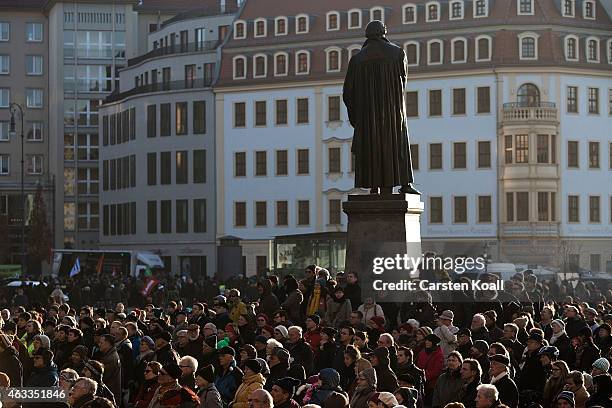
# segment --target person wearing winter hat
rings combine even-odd
[[[272,351],[267,360],[270,368],[270,373],[268,377],[267,382],[264,388],[271,392],[273,384],[276,380],[289,376],[289,365],[290,353],[285,349],[281,347],[275,347]]]
[[[547,377],[545,368],[540,362],[539,350],[541,349],[544,341],[543,330],[534,328],[529,331],[529,335],[527,341],[527,346],[522,361],[521,366],[519,389],[523,390],[530,390],[538,392],[543,392]]]
[[[282,325],[277,325],[274,329],[274,338],[280,342],[282,343],[286,342],[286,341],[288,337],[288,331],[286,327]]]
[[[488,354],[489,346],[487,342],[483,340],[475,340],[470,351],[470,357],[477,360],[481,366],[482,372],[482,376],[481,381],[486,383],[488,379],[489,363]]]
[[[207,365],[207,366],[200,368],[196,373],[197,394],[200,401],[200,408],[222,408],[223,406],[220,394],[214,383],[215,374],[214,365]]]
[[[592,333],[590,327],[584,327],[578,331],[578,335],[571,340],[578,345],[575,347],[576,355],[576,361],[574,365],[576,369],[585,372],[589,372],[591,369],[593,364],[600,356],[600,351],[595,344],[592,337]]]
[[[444,360],[443,353],[438,345],[439,341],[439,337],[432,333],[425,338],[425,347],[419,354],[417,358],[417,366],[425,371],[425,388],[424,401],[425,405],[430,405],[432,399],[435,386],[438,378],[442,373],[444,366]]]
[[[585,406],[590,407],[601,406],[606,408],[610,406],[610,402],[612,399],[612,376],[606,374],[604,375],[598,375],[593,377],[593,392],[587,401]]]
[[[499,400],[506,405],[510,407],[517,407],[519,400],[519,392],[515,382],[511,379],[509,374],[511,365],[511,361],[506,355],[500,354],[495,354],[489,357],[490,363],[489,376],[490,374],[490,382],[496,387],[499,392]]]
[[[86,361],[87,361],[89,352],[86,346],[82,345],[79,345],[74,348],[72,352],[68,363],[63,368],[69,368],[73,369],[78,372],[81,372],[83,368]]]
[[[377,383],[377,376],[374,368],[368,368],[359,372],[356,379],[356,387],[350,399],[350,404],[351,408],[368,408],[368,402],[372,396],[376,393]]]
[[[604,356],[608,355],[612,347],[612,329],[611,325],[607,323],[603,323],[603,324],[599,326],[597,330],[594,334],[595,336],[595,343],[601,351],[601,355]]]
[[[303,335],[304,341],[311,347],[315,354],[318,352],[320,344],[321,339],[320,322],[320,316],[316,314],[312,314],[307,317],[305,321],[306,331]]]
[[[430,327],[426,326],[420,326],[416,331],[415,337],[416,343],[412,348],[415,356],[419,357],[418,356],[421,350],[425,349],[425,338],[429,335],[433,333],[433,331]]]
[[[152,401],[156,401],[159,405],[153,405],[162,407],[167,406],[197,407],[199,402],[198,398],[194,391],[188,388],[179,385],[178,380],[182,374],[181,368],[175,363],[171,362],[163,366],[159,372],[158,381],[160,385],[155,392],[152,398]]]
[[[242,382],[236,391],[235,396],[231,404],[232,408],[249,408],[249,398],[252,392],[256,390],[263,389],[263,385],[265,384],[266,380],[261,373],[262,367],[260,362],[254,359],[250,359],[244,362],[245,369]]]
[[[299,404],[292,398],[295,395],[296,387],[300,385],[300,380],[290,377],[283,377],[274,382],[270,392],[272,396],[274,404],[274,408],[299,408]]]
[[[570,391],[562,391],[557,397],[555,403],[556,401],[556,408],[574,408],[575,406],[575,401],[574,394]]]
[[[464,384],[461,373],[461,369],[463,362],[462,356],[458,352],[454,351],[449,354],[446,360],[446,368],[442,374],[438,378],[434,390],[432,401],[432,407],[442,407],[451,402],[456,401],[456,397],[461,393]]]
[[[398,388],[397,377],[390,367],[389,350],[385,347],[379,347],[370,354],[370,360],[374,369],[375,369],[377,377],[377,391],[383,391],[392,392]]]
[[[591,375],[594,377],[598,375],[607,374],[610,368],[610,363],[606,358],[602,357],[598,359],[592,364],[592,366]]]
[[[39,348],[33,355],[33,368],[29,378],[26,384],[27,387],[52,387],[57,386],[59,379],[57,367],[53,362],[53,354],[49,349]]]
[[[389,392],[378,392],[370,398],[370,401],[375,402],[378,408],[392,408],[398,405],[397,400],[393,394]]]
[[[575,352],[570,338],[567,334],[565,330],[565,323],[560,319],[556,319],[551,322],[550,326],[552,331],[552,335],[549,341],[549,344],[554,346],[559,349],[559,359],[566,361],[568,365],[572,366],[575,360]]]
[[[349,408],[349,401],[346,394],[337,392],[332,392],[327,398],[324,403],[323,408]]]
[[[450,310],[445,310],[438,316],[437,323],[438,327],[434,329],[433,333],[440,338],[440,346],[443,352],[445,360],[451,352],[454,351],[457,345],[457,335],[459,328],[453,325],[454,313]]]

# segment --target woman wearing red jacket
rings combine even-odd
[[[429,334],[425,339],[425,348],[418,353],[417,366],[425,371],[425,392],[424,401],[425,405],[430,405],[432,399],[433,393],[437,379],[441,374],[444,368],[444,356],[442,350],[439,346],[440,339],[434,334]]]

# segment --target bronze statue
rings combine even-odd
[[[387,30],[382,22],[375,20],[369,23],[366,28],[367,39],[359,52],[351,58],[344,84],[343,99],[347,108],[350,122],[354,129],[352,152],[355,156],[355,187],[370,188],[372,193],[391,193],[393,187],[401,186],[400,193],[421,194],[412,186],[413,178],[404,97],[407,74],[406,59],[403,49],[390,42],[386,37]]]

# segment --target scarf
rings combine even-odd
[[[307,315],[312,315],[319,311],[319,307],[321,290],[322,289],[314,287],[313,292],[308,305],[307,311]]]
[[[561,337],[566,334],[565,330],[563,330],[556,334],[553,333],[553,334],[549,342],[551,345],[555,344],[557,340]]]

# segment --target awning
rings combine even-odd
[[[160,257],[158,255],[151,253],[143,252],[139,252],[137,256],[138,261],[142,262],[144,264],[149,267],[154,268],[163,268],[164,264]]]

